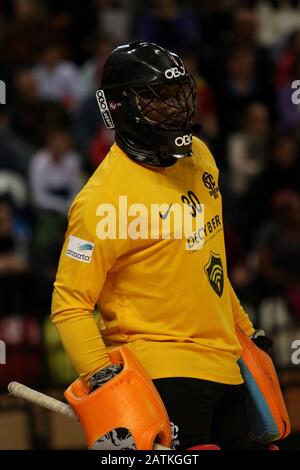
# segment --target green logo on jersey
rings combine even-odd
[[[83,244],[79,246],[78,249],[80,251],[89,251],[93,249],[93,245],[91,244]]]
[[[224,282],[224,276],[222,263],[220,255],[210,252],[210,259],[208,263],[204,268],[209,281],[212,287],[218,296],[221,297],[223,292]]]

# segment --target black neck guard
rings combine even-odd
[[[151,127],[140,125],[141,132],[139,137],[129,131],[116,131],[116,141],[119,147],[132,159],[139,163],[159,167],[168,167],[172,166],[180,159],[192,156],[192,133],[198,134],[201,128],[200,124],[192,124],[189,135],[186,130],[180,131],[176,130],[170,131],[161,130],[159,133],[157,129],[153,132]],[[179,148],[175,142],[183,143]],[[189,140],[186,144],[184,139]],[[150,145],[146,144],[150,141]]]

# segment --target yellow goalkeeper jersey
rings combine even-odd
[[[107,156],[74,200],[68,215],[68,225],[54,286],[51,317],[59,332],[66,351],[79,375],[87,382],[93,373],[109,364],[108,350],[125,344],[143,365],[151,378],[182,377],[200,378],[227,384],[239,384],[243,382],[237,362],[241,349],[235,333],[236,324],[250,336],[254,330],[250,320],[242,308],[231,286],[227,274],[222,215],[222,204],[218,184],[218,170],[210,152],[202,141],[193,136],[193,157],[180,160],[172,167],[153,169],[137,163],[131,159],[114,143]],[[154,231],[149,221],[154,205],[160,208],[159,219],[163,223],[174,217],[173,207],[190,211],[191,218],[203,210],[204,217],[202,225],[196,230],[180,237],[171,236],[167,238]],[[96,304],[101,312],[100,322],[96,323],[93,314]]]

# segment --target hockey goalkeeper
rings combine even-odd
[[[237,328],[249,338],[256,334],[253,325],[237,299],[227,275],[221,197],[218,185],[218,171],[214,159],[204,142],[194,135],[197,129],[192,123],[195,112],[196,89],[194,81],[177,55],[152,43],[136,42],[115,48],[105,64],[101,88],[96,94],[105,126],[115,131],[115,142],[104,160],[75,199],[68,214],[68,226],[53,293],[52,319],[61,337],[64,347],[80,378],[66,393],[66,397],[78,414],[85,429],[89,446],[101,449],[150,448],[155,439],[174,449],[238,449],[251,447],[246,406],[246,389],[238,363],[241,353],[241,345],[236,335]],[[113,223],[122,217],[132,221],[137,204],[145,207],[150,215],[154,203],[160,205],[159,218],[163,222],[176,215],[174,207],[185,209],[192,219],[203,214],[203,224],[187,237],[153,235],[143,212],[135,222],[143,227],[142,236],[131,236],[119,226],[114,230]],[[96,304],[101,312],[101,322],[97,325],[92,314]],[[261,346],[270,346],[267,338],[260,337]],[[131,208],[128,215],[123,213],[126,207]]]

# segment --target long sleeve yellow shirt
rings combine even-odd
[[[109,364],[108,350],[125,344],[135,355],[152,379],[167,377],[192,377],[230,384],[238,384],[243,382],[237,362],[241,349],[235,334],[235,325],[239,325],[249,336],[254,330],[251,322],[241,306],[228,280],[223,229],[221,197],[218,186],[218,170],[211,154],[203,141],[193,137],[193,156],[179,161],[173,167],[157,169],[148,168],[133,161],[115,144],[101,164],[74,200],[68,215],[68,226],[54,286],[51,317],[59,332],[66,351],[79,375],[87,381],[93,373]],[[128,216],[128,223],[134,219],[134,204],[143,204],[151,214],[151,204],[166,204],[167,210],[161,212],[161,219],[171,217],[171,206],[188,204],[191,212],[195,211],[194,203],[199,201],[204,207],[204,225],[188,239],[184,235],[181,239],[157,237],[135,238],[125,236],[117,230],[115,237],[103,239],[103,231],[113,230],[109,223],[105,226],[103,203],[115,208],[116,221],[120,212],[120,197],[126,197],[126,204],[132,211]],[[101,313],[101,321],[97,325],[92,314],[97,304]],[[202,249],[196,249],[200,242]]]

